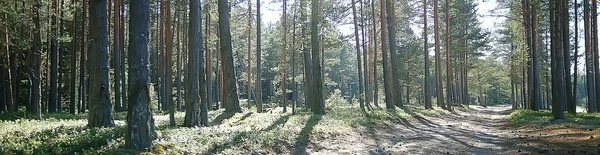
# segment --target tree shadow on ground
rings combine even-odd
[[[246,140],[249,140],[245,137],[247,137],[252,134],[259,134],[272,130],[278,126],[287,122],[289,119],[291,115],[289,114],[287,115],[279,117],[276,121],[275,121],[268,127],[260,131],[245,131],[237,132],[231,139],[231,141],[220,144],[213,144],[213,146],[212,147],[208,149],[208,152],[215,154],[221,153],[223,151],[234,146],[236,146],[242,143]],[[289,149],[292,147],[288,144],[281,141],[283,143],[277,143],[275,144],[280,144]],[[281,151],[281,149],[273,149],[276,151]],[[244,115],[249,117],[251,113]],[[248,150],[251,151],[253,150]]]
[[[224,120],[228,119],[233,117],[237,112],[223,112],[214,119],[213,120],[210,124],[213,125],[218,125],[222,124]]]
[[[262,130],[263,131],[269,131],[273,129],[282,124],[286,123],[289,119],[291,115],[289,114],[282,116],[279,118],[268,127]]]
[[[294,145],[294,154],[306,154],[307,144],[309,143],[310,139],[310,135],[312,132],[314,128],[314,126],[316,126],[322,118],[322,115],[314,114],[308,119],[308,120],[306,124],[302,129],[300,132],[300,134],[296,140],[295,144]]]
[[[249,112],[247,113],[241,118],[234,123],[235,124],[237,124],[243,121],[249,117],[253,114],[253,112]]]

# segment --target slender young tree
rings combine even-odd
[[[450,61],[450,34],[450,30],[449,26],[450,22],[449,1],[451,0],[445,0],[445,42],[444,40],[445,45],[444,50],[445,48],[446,64],[446,97],[447,109],[451,111],[451,91],[452,85],[451,81],[453,80],[452,67]]]
[[[70,107],[69,105],[70,110],[70,114],[75,114],[76,112],[76,73],[76,52],[77,44],[76,40],[77,36],[76,24],[77,14],[77,10],[73,8],[73,16],[71,30],[72,28],[72,32],[71,36],[74,38],[71,41],[72,46],[71,53],[70,72]],[[73,5],[78,1],[76,0],[72,0],[71,3]]]
[[[296,75],[296,55],[297,51],[296,46],[296,29],[297,17],[296,19],[297,14],[296,13],[297,9],[296,7],[292,7],[295,9],[292,11],[294,14],[293,19],[294,23],[293,21],[292,44],[292,81],[293,85],[292,104],[292,114],[296,114],[296,110],[295,109],[297,104],[298,92],[297,83],[295,79]],[[296,6],[297,4],[297,0],[294,0],[293,6]]]
[[[115,112],[119,112],[123,111],[123,109],[121,103],[121,70],[121,56],[120,39],[120,14],[120,6],[119,0],[113,0],[114,2],[114,18],[113,16],[114,29],[113,42],[114,46],[113,51],[114,55],[113,60],[115,68],[114,69],[114,81],[115,87],[114,85],[115,93]]]
[[[174,114],[175,112],[175,106],[172,101],[172,68],[173,38],[171,26],[171,10],[170,12],[171,4],[170,6],[171,2],[170,0],[165,0],[165,11],[166,15],[165,22],[166,25],[164,26],[165,30],[165,39],[164,39],[166,43],[165,58],[165,82],[165,102],[167,106],[166,109],[168,109],[169,113],[170,126],[176,126]]]
[[[572,114],[576,113],[577,93],[577,87],[578,81],[577,83],[578,77],[578,57],[579,59],[578,48],[579,48],[578,43],[579,36],[578,29],[579,31],[578,24],[579,21],[578,16],[578,5],[577,0],[575,0],[574,3],[573,10],[574,8],[574,29],[575,27],[574,34],[574,55],[573,53],[574,61],[574,67],[573,72],[574,70],[573,83],[573,91],[572,93],[574,97],[574,101],[575,101],[571,106],[567,107],[567,111]]]
[[[127,82],[126,82],[128,78],[127,79],[125,64],[126,61],[125,56],[126,58],[125,49],[125,31],[125,9],[124,11],[125,5],[124,0],[119,0],[120,5],[119,6],[120,12],[119,19],[120,17],[120,22],[119,27],[120,25],[120,33],[119,31],[120,38],[119,42],[120,41],[119,45],[120,49],[119,50],[121,51],[120,58],[121,66],[120,64],[121,70],[120,68],[121,74],[121,90],[122,95],[121,97],[122,99],[121,106],[123,109],[127,107]]]
[[[210,8],[210,3],[205,3],[206,7],[206,24],[205,29],[207,36],[204,38],[206,38],[205,42],[206,56],[206,67],[205,65],[206,71],[206,83],[207,93],[206,91],[207,97],[207,110],[210,110],[212,106],[213,101],[212,76],[211,51],[209,45],[209,39],[211,35],[210,27],[211,23]]]
[[[286,61],[287,37],[287,27],[286,23],[287,19],[287,0],[283,0],[283,18],[282,16],[283,24],[283,47],[282,51],[283,55],[283,62],[282,67],[283,65],[282,74],[282,91],[283,109],[283,113],[286,113],[287,111],[287,97],[286,80],[287,82],[286,73]]]
[[[176,13],[175,13],[177,29],[176,33],[177,33],[176,37],[177,41],[176,48],[177,46],[177,67],[176,65],[177,71],[176,79],[177,83],[177,91],[176,89],[177,96],[177,100],[176,107],[178,111],[182,111],[181,107],[182,93],[181,89],[182,87],[182,78],[181,80],[182,72],[182,61],[183,63],[182,57],[181,44],[181,39],[180,37],[183,30],[182,27],[183,24],[179,15],[180,9],[181,11],[181,5],[183,4],[178,4]],[[210,69],[210,63],[209,62],[206,69]],[[211,81],[208,79],[209,76],[208,75],[207,80],[207,81]],[[208,96],[210,101],[211,96],[210,96]],[[210,52],[208,57],[210,58]],[[208,102],[211,103],[209,100]],[[211,59],[206,59],[209,60]]]
[[[251,14],[252,16],[251,5],[251,0],[248,0],[248,16],[249,14],[248,23],[248,29],[247,36],[248,34],[247,41],[247,57],[248,55],[247,64],[247,83],[248,81],[247,88],[247,106],[249,110],[251,106],[251,100],[252,96],[251,89],[251,78],[252,74],[251,69],[251,58],[252,60],[251,51],[251,28],[252,19]]]
[[[261,113],[263,111],[262,98],[262,84],[261,79],[262,65],[261,61],[262,57],[261,55],[262,51],[261,46],[261,34],[262,36],[261,27],[261,14],[260,9],[261,11],[260,4],[260,0],[257,0],[257,18],[256,22],[257,36],[257,46],[256,57],[257,69],[255,85],[256,85],[256,98],[257,112]]]
[[[49,113],[53,113],[57,112],[57,106],[58,94],[57,90],[58,86],[58,78],[57,80],[58,72],[58,65],[59,61],[58,56],[59,55],[58,50],[58,40],[57,38],[59,34],[58,31],[59,31],[58,24],[58,16],[57,18],[58,10],[58,0],[53,0],[52,6],[53,10],[53,12],[51,18],[52,22],[51,26],[52,32],[51,36],[50,55],[50,86],[48,102],[48,111]]]
[[[79,94],[80,98],[79,109],[79,113],[85,113],[86,111],[87,86],[86,77],[87,68],[86,64],[87,54],[86,47],[88,46],[86,43],[87,37],[86,33],[86,29],[87,7],[87,1],[89,0],[82,0],[82,6],[83,10],[82,17],[82,27],[81,40],[80,71],[80,87]]]
[[[376,64],[377,60],[377,54],[378,56],[377,49],[377,41],[376,24],[376,20],[375,11],[376,13],[375,6],[375,0],[371,0],[371,4],[372,26],[373,32],[372,36],[373,40],[373,50],[374,58],[372,59],[373,63],[372,62],[373,73],[372,71],[373,77],[372,75],[373,81],[373,88],[374,92],[373,93],[373,97],[374,105],[379,106],[378,103],[379,97],[378,93],[379,93],[377,73],[377,67],[378,65]]]
[[[591,49],[593,53],[594,66],[596,90],[595,92],[596,94],[596,112],[600,111],[600,100],[598,100],[598,96],[600,96],[600,69],[599,64],[600,62],[598,54],[598,41],[597,36],[598,38],[597,21],[597,4],[596,0],[591,0],[591,10],[590,17],[591,29],[592,29],[590,33],[592,39],[590,44],[592,47]]]
[[[90,60],[89,68],[90,66],[90,97],[90,112],[88,115],[88,126],[93,127],[100,127],[115,126],[114,122],[112,118],[112,106],[111,102],[110,91],[108,55],[108,35],[107,28],[108,30],[107,19],[107,0],[91,0],[91,4],[89,5],[90,13],[89,21],[90,25],[89,29],[90,33],[89,35],[91,40],[89,46],[90,56],[94,58]]]
[[[424,69],[425,73],[424,78],[424,96],[425,108],[428,109],[433,109],[433,107],[431,103],[431,97],[430,74],[429,68],[430,64],[429,57],[428,43],[427,22],[427,0],[424,0],[423,4],[424,10],[423,9],[424,26],[423,30],[424,44],[424,60],[425,58]]]
[[[150,80],[148,62],[149,55],[148,51],[149,40],[150,18],[150,5],[149,0],[137,0],[133,1],[130,1],[129,9],[130,13],[129,23],[136,23],[129,25],[129,43],[128,62],[129,87],[129,92],[127,116],[127,131],[125,137],[125,147],[129,149],[147,151],[151,148],[152,142],[156,137],[155,127],[150,104],[151,100],[150,95]]]
[[[226,106],[226,111],[231,112],[241,112],[239,105],[239,100],[237,94],[237,86],[235,80],[235,74],[234,70],[232,49],[231,40],[230,26],[229,21],[229,13],[228,0],[219,0],[218,5],[220,33],[220,43],[222,59],[223,77],[223,102]],[[261,77],[258,73],[256,77]]]
[[[435,43],[435,61],[436,85],[436,89],[437,105],[443,108],[443,109],[447,109],[444,103],[442,80],[441,60],[440,51],[440,35],[439,31],[440,27],[438,20],[439,20],[438,11],[438,0],[434,0],[434,23]]]
[[[364,92],[363,97],[367,105],[371,104],[370,103],[370,97],[369,92],[371,92],[370,90],[370,86],[369,75],[367,67],[368,61],[368,56],[367,58],[368,52],[366,46],[365,39],[366,41],[365,32],[365,28],[366,22],[365,24],[364,5],[364,1],[360,1],[360,15],[361,23],[360,28],[361,26],[362,51],[364,63],[362,64],[364,73],[363,76]],[[359,65],[360,67],[360,62]]]
[[[357,13],[355,4],[355,0],[352,0],[353,21],[354,25],[354,26],[355,46],[356,50],[358,68],[359,86],[359,101],[361,110],[364,110],[365,106],[363,97],[364,95],[363,91],[364,89],[364,82],[361,64],[361,53],[359,35],[359,29],[357,19]]]

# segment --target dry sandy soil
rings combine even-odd
[[[334,138],[318,138],[312,137],[308,143],[305,150],[301,152],[295,152],[295,154],[457,154],[461,155],[468,154],[587,154],[600,154],[600,129],[591,129],[562,126],[543,127],[537,126],[512,127],[508,125],[507,120],[511,111],[509,105],[484,107],[472,106],[466,110],[456,110],[453,114],[437,116],[427,116],[420,114],[414,114],[415,118],[398,120],[393,124],[381,124],[370,127],[358,128],[355,133],[350,133],[346,136]]]

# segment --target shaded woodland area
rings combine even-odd
[[[0,127],[0,154],[136,154],[147,152],[154,154],[333,154],[367,153],[374,154],[444,154],[599,153],[600,119],[600,80],[596,0],[493,0],[489,2],[468,0],[179,0],[0,0]],[[495,4],[496,8],[484,13],[479,11],[481,3]],[[482,27],[487,22],[494,22],[494,28]]]

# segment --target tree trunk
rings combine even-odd
[[[576,114],[576,107],[578,99],[577,98],[577,87],[578,81],[577,83],[578,75],[578,57],[579,59],[578,50],[579,46],[578,45],[578,40],[579,36],[578,31],[578,21],[579,23],[578,16],[578,6],[577,1],[574,1],[574,25],[575,29],[574,40],[574,55],[573,53],[574,61],[574,67],[573,86],[573,91],[572,93],[574,102],[567,107],[567,111],[572,114]]]
[[[595,90],[596,96],[596,112],[600,111],[600,100],[597,99],[598,96],[600,96],[600,85],[600,72],[598,50],[598,41],[597,36],[598,38],[597,29],[597,17],[596,0],[592,0],[591,3],[591,11],[590,15],[591,21],[589,22],[593,25],[591,25],[591,39],[592,37],[591,43],[592,49],[591,49],[593,53],[595,78],[596,92]]]
[[[571,61],[570,54],[570,38],[569,19],[570,17],[568,12],[569,8],[568,0],[565,0],[560,8],[561,12],[560,17],[561,15],[561,21],[560,21],[562,33],[561,35],[562,39],[562,44],[564,59],[564,68],[565,92],[566,98],[567,100],[566,105],[562,106],[570,107],[575,106],[574,94],[572,94],[571,75],[571,70],[570,65]],[[534,64],[538,66],[538,68],[534,68],[534,78],[540,79],[539,78],[539,64]],[[539,93],[539,89],[535,91],[535,99],[538,99]],[[535,80],[536,88],[540,80]],[[534,105],[539,105],[539,100],[536,104],[534,101]],[[534,16],[535,16],[535,10],[532,9]],[[534,23],[534,27],[538,24]],[[536,75],[535,72],[538,72]],[[537,51],[536,54],[537,56]]]
[[[374,88],[373,97],[374,104],[375,106],[379,106],[378,103],[379,97],[378,92],[378,88],[377,67],[377,42],[376,25],[376,21],[375,11],[376,13],[375,6],[375,0],[371,0],[371,12],[372,18],[373,32],[372,36],[373,40],[373,52],[374,56],[372,60],[373,61],[372,65],[373,70],[372,75],[373,73],[372,79],[373,77],[373,90]]]
[[[58,30],[59,30],[57,21],[58,7],[58,0],[53,0],[52,7],[53,9],[51,18],[52,22],[50,31],[52,32],[51,38],[50,53],[50,87],[48,105],[48,111],[49,113],[53,113],[57,112],[57,102],[58,94],[57,92],[58,82],[57,78],[58,74],[58,54],[59,56],[58,49],[58,43],[57,39],[58,35]]]
[[[297,9],[294,9],[293,23],[292,42],[293,43],[292,48],[292,81],[293,85],[292,104],[292,114],[296,114],[296,110],[295,109],[297,104],[298,92],[298,85],[295,79],[296,75],[296,52],[297,54],[296,47],[296,25],[297,21],[296,14]],[[297,3],[297,1],[295,0],[293,5],[295,6]]]
[[[86,76],[86,67],[87,69],[86,60],[87,58],[86,53],[87,55],[86,47],[88,46],[86,43],[87,37],[85,31],[86,33],[86,24],[87,4],[86,6],[87,0],[83,0],[82,6],[83,10],[82,21],[82,26],[81,43],[80,74],[80,88],[79,92],[80,100],[79,109],[79,113],[85,113],[86,111],[86,97],[87,93]]]
[[[211,22],[210,13],[210,5],[207,3],[205,3],[206,7],[206,16],[205,29],[207,36],[205,37],[206,57],[206,64],[205,68],[206,72],[206,95],[207,111],[211,109],[213,101],[213,95],[212,97],[213,92],[212,85],[212,76],[211,51],[209,45],[209,39],[211,35],[210,26]]]
[[[176,90],[177,100],[176,105],[177,111],[181,111],[181,107],[182,93],[181,89],[182,85],[181,79],[182,73],[182,68],[181,70],[182,63],[181,40],[180,35],[183,30],[182,28],[183,26],[179,13],[181,9],[181,4],[177,6],[177,9],[175,15],[176,19],[176,23],[175,23],[177,28],[176,35],[176,39],[177,45],[176,43],[177,53],[177,59],[176,57],[177,64],[176,69],[177,67],[177,72],[176,79],[177,83]],[[208,70],[211,67],[207,67]],[[209,97],[208,95],[209,99],[210,101],[210,95]],[[208,81],[208,75],[207,79]],[[210,57],[210,52],[209,55]],[[211,59],[206,59],[209,60]],[[206,65],[209,66],[211,65]],[[211,90],[213,89],[208,89]]]
[[[208,125],[207,117],[203,117],[207,114],[206,97],[206,88],[204,84],[204,74],[205,76],[203,65],[203,46],[201,40],[202,36],[201,29],[201,18],[200,13],[201,11],[200,0],[193,0],[190,4],[190,18],[188,34],[189,39],[188,42],[189,49],[188,54],[188,80],[186,86],[186,97],[186,110],[184,122],[184,126],[191,127],[203,125]]]
[[[114,54],[113,58],[115,63],[114,66],[114,81],[115,87],[114,85],[115,91],[115,112],[121,112],[123,109],[121,103],[121,78],[121,56],[120,39],[120,17],[119,19],[120,13],[119,4],[120,4],[118,0],[114,0],[114,15],[113,19],[114,25],[114,36],[113,34],[114,40],[114,46],[113,50]]]
[[[364,20],[365,18],[363,8],[364,5],[363,1],[360,1],[360,12],[361,26],[360,24],[361,29],[361,33],[362,37],[361,36],[362,44],[362,51],[364,63],[362,64],[364,73],[363,76],[363,82],[364,90],[363,97],[366,103],[369,108],[370,101],[370,97],[369,92],[371,92],[370,89],[369,75],[367,67],[368,61],[366,45],[365,40],[366,40],[365,33],[365,28],[364,28],[366,24]],[[361,65],[359,62],[359,66]]]
[[[309,43],[307,33],[307,29],[308,25],[306,7],[307,0],[301,0],[301,17],[303,25],[302,26],[302,35],[303,49],[304,63],[305,91],[304,90],[305,98],[305,108],[312,107],[312,103],[315,102],[311,92],[313,85],[312,86],[313,80],[313,73],[312,66],[313,66],[309,47]]]
[[[438,11],[438,0],[434,0],[434,19],[435,47],[435,55],[436,81],[436,89],[437,105],[443,108],[444,109],[446,109],[444,102],[443,92],[442,79],[441,61],[440,50],[440,35],[439,31],[440,27],[438,20],[439,20]]]
[[[71,30],[72,28],[72,35],[71,33],[72,39],[71,41],[72,45],[71,51],[70,74],[70,107],[70,114],[75,114],[76,112],[76,73],[76,54],[77,42],[76,44],[77,38],[76,22],[77,16],[77,10],[75,10],[71,13],[73,13],[72,25]],[[76,4],[76,0],[72,0],[72,5]]]
[[[222,59],[223,77],[223,102],[222,104],[226,105],[226,111],[231,112],[242,112],[239,106],[239,102],[237,94],[237,88],[234,69],[232,49],[230,28],[229,19],[229,15],[228,0],[219,0],[218,5],[220,33],[220,42]],[[260,77],[260,74],[257,74],[257,77]]]
[[[261,39],[261,14],[260,10],[261,3],[260,5],[260,0],[257,0],[257,28],[257,48],[256,57],[257,69],[255,85],[256,85],[256,98],[257,112],[260,113],[263,111],[262,98],[262,84],[261,79],[262,65],[261,61],[262,57],[261,52],[262,54]]]
[[[41,73],[40,69],[41,67],[41,49],[40,20],[39,9],[41,9],[41,4],[40,0],[35,0],[33,8],[33,15],[32,13],[34,26],[33,32],[34,38],[32,47],[31,63],[30,65],[31,69],[30,79],[31,83],[30,94],[31,95],[30,100],[30,111],[39,119],[41,119],[41,87],[40,83]]]
[[[382,51],[383,66],[384,86],[385,99],[386,105],[386,109],[390,110],[394,110],[394,99],[392,96],[392,89],[390,83],[391,77],[390,73],[390,69],[388,61],[387,49],[386,42],[387,41],[386,36],[386,32],[387,22],[385,19],[386,14],[385,12],[386,8],[385,10],[386,5],[385,0],[380,0],[381,10],[380,15],[381,29]]]
[[[312,65],[312,71],[314,72],[313,77],[313,86],[310,93],[314,93],[310,96],[314,97],[314,101],[312,107],[312,112],[315,114],[325,114],[323,100],[323,88],[321,67],[319,55],[319,50],[318,25],[320,8],[318,0],[311,0],[311,23],[310,21],[311,29],[311,43]]]
[[[449,23],[450,18],[449,9],[449,1],[451,0],[445,0],[445,46],[446,66],[446,97],[447,109],[451,111],[451,81],[453,80],[452,73],[450,61],[450,55],[449,51],[450,45],[450,31],[449,27],[450,21]]]
[[[129,76],[129,92],[127,116],[127,130],[125,140],[125,148],[130,149],[148,151],[152,145],[152,140],[156,138],[155,126],[150,104],[151,100],[149,87],[150,83],[148,63],[148,57],[149,29],[150,7],[149,0],[137,0],[133,1],[130,1],[130,23],[136,23],[129,26],[129,50],[128,54]]]
[[[283,109],[283,113],[286,113],[287,111],[287,92],[286,83],[287,79],[286,74],[286,63],[287,65],[286,59],[287,39],[287,27],[286,23],[287,19],[287,12],[286,14],[287,8],[287,0],[283,0],[283,19],[282,17],[283,23],[283,47],[282,51],[283,55],[283,62],[282,67],[283,65],[282,76],[282,91]]]
[[[248,13],[249,17],[248,19],[247,46],[247,54],[248,58],[247,59],[247,108],[250,109],[251,107],[251,92],[252,88],[251,81],[252,72],[251,67],[251,58],[252,60],[251,53],[251,25],[252,21],[251,14],[252,14],[251,7],[251,0],[248,0]]]
[[[364,111],[365,106],[363,97],[364,95],[364,91],[363,93],[364,87],[364,82],[361,64],[361,53],[359,35],[359,28],[357,22],[356,7],[355,5],[356,1],[352,0],[352,4],[353,18],[354,28],[355,44],[357,61],[358,67],[359,87],[359,95],[360,109]]]
[[[126,90],[127,82],[127,76],[125,72],[126,71],[125,64],[125,35],[125,9],[124,11],[125,5],[124,0],[119,0],[120,4],[120,14],[119,19],[120,17],[120,22],[119,27],[120,25],[120,33],[119,31],[120,38],[119,42],[120,41],[119,45],[121,53],[120,55],[121,69],[120,68],[121,74],[121,89],[122,97],[121,95],[122,100],[121,105],[122,103],[122,109],[127,107],[127,88]]]
[[[402,107],[403,106],[402,99],[402,93],[399,80],[400,78],[399,76],[398,59],[396,47],[396,38],[395,17],[394,12],[395,8],[392,6],[394,6],[391,0],[386,0],[386,9],[388,26],[388,36],[391,64],[391,79],[390,79],[392,83],[392,97],[394,98],[394,102],[396,106]]]
[[[554,28],[552,32],[554,32],[552,40],[553,48],[552,57],[555,59],[551,59],[554,63],[552,72],[553,72],[552,80],[553,80],[552,86],[553,88],[555,99],[553,101],[552,110],[554,119],[564,119],[563,106],[567,101],[566,100],[564,89],[565,84],[562,77],[564,76],[562,71],[564,70],[563,65],[564,55],[560,40],[560,36],[565,29],[561,27],[562,25],[561,23],[562,21],[560,12],[562,11],[564,0],[556,1],[552,8],[551,16],[554,16],[554,20],[551,19],[551,23],[553,24]]]
[[[172,33],[171,24],[170,0],[166,0],[166,5],[165,9],[166,17],[165,22],[166,24],[164,28],[165,28],[166,51],[166,69],[165,74],[166,72],[165,96],[164,94],[167,107],[169,111],[169,121],[170,126],[176,126],[174,114],[175,112],[175,106],[172,101],[172,63],[173,37]]]
[[[424,10],[423,9],[424,26],[423,30],[424,44],[424,72],[425,70],[424,77],[424,95],[425,109],[433,109],[433,107],[431,101],[431,94],[430,77],[430,73],[429,68],[430,70],[429,51],[428,47],[427,18],[427,0],[424,0],[423,4]]]
[[[595,77],[593,64],[594,60],[593,59],[593,55],[591,46],[592,42],[591,35],[590,15],[591,17],[589,6],[589,0],[585,0],[583,1],[584,5],[584,28],[585,40],[584,38],[585,46],[585,52],[586,74],[587,96],[588,94],[587,102],[588,106],[587,104],[588,113],[595,113],[596,111],[596,96]]]
[[[89,46],[89,50],[92,58],[89,65],[90,69],[90,112],[88,115],[88,126],[93,127],[100,127],[115,126],[114,122],[112,118],[112,106],[110,98],[109,66],[108,61],[108,35],[107,31],[108,27],[107,22],[107,0],[92,0],[89,6],[90,12],[89,22],[90,22],[89,34],[91,39]]]

